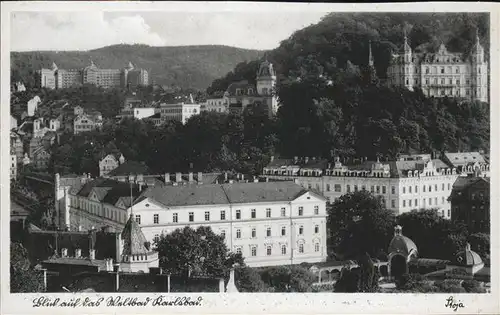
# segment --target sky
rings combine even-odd
[[[278,47],[280,42],[290,36],[297,30],[318,22],[327,12],[282,12],[278,11],[250,12],[128,12],[99,12],[95,11],[79,12],[39,12],[14,12],[11,16],[11,51],[53,50],[57,51],[72,50],[88,50],[116,44],[144,44],[153,46],[216,45],[224,45],[252,49],[266,50]]]

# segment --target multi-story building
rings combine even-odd
[[[72,229],[79,227],[83,229],[98,228],[104,226],[111,226],[118,230],[122,230],[131,214],[145,235],[146,240],[152,242],[162,234],[166,234],[180,228],[189,227],[209,226],[216,233],[224,236],[228,247],[231,251],[244,255],[246,264],[253,266],[264,266],[320,262],[326,260],[326,201],[324,197],[291,182],[204,184],[159,185],[144,187],[142,183],[127,183],[108,179],[100,178],[65,191],[64,211],[61,210],[65,224]]]
[[[27,114],[29,117],[33,117],[38,107],[38,104],[41,103],[41,100],[39,96],[35,96],[27,102]]]
[[[57,69],[55,73],[56,83],[56,88],[59,89],[73,87],[82,85],[83,80],[82,82],[83,74],[82,69]]]
[[[15,118],[11,115],[10,118],[11,118],[10,127],[11,131],[13,129],[17,129],[18,124],[17,123],[17,119]]]
[[[34,150],[34,151],[31,158],[31,162],[33,166],[37,169],[42,170],[46,170],[48,166],[50,159],[51,155],[48,150],[43,147],[44,146],[41,146]]]
[[[104,176],[108,174],[110,172],[115,169],[120,165],[124,163],[125,163],[125,159],[121,153],[120,155],[114,154],[108,154],[102,158],[99,162],[99,172],[100,176]]]
[[[247,81],[241,81],[230,84],[225,93],[223,99],[227,100],[229,112],[242,113],[248,105],[262,106],[267,110],[269,117],[274,116],[277,112],[279,106],[277,96],[275,95],[276,81],[276,74],[273,65],[267,61],[262,62],[257,73],[256,81],[256,85],[251,84]]]
[[[484,102],[488,102],[489,98],[488,91],[488,63],[485,59],[484,49],[480,42],[479,35],[476,35],[476,42],[468,57],[463,57],[468,54],[448,52],[444,44],[441,44],[437,52],[433,53],[425,52],[421,53],[413,52],[405,35],[404,42],[403,52],[399,54],[393,55],[390,65],[387,71],[389,85],[402,86],[412,90],[416,87],[420,88],[426,96],[441,97],[455,97],[470,100],[478,100]]]
[[[15,180],[17,177],[17,157],[14,151],[11,148],[10,161],[10,176],[11,180]]]
[[[73,130],[74,134],[78,134],[83,132],[87,132],[102,128],[102,117],[101,115],[97,113],[98,114],[82,114],[78,116],[74,119],[74,125]]]
[[[17,161],[21,161],[24,155],[24,150],[23,143],[21,137],[16,133],[11,131],[10,135],[10,139],[12,154],[13,154],[17,157]]]
[[[135,89],[138,86],[147,86],[148,84],[149,79],[148,75],[148,71],[147,71],[143,69],[136,69],[133,64],[129,62],[128,66],[123,70],[124,80],[127,87]]]
[[[188,119],[195,115],[200,114],[201,108],[201,104],[190,104],[181,103],[177,104],[160,104],[160,116],[163,122],[173,120],[179,121],[184,124],[186,123]]]
[[[56,77],[55,75],[58,69],[56,64],[54,63],[53,62],[51,69],[42,68],[42,69],[36,71],[35,77],[35,81],[37,85],[37,86],[52,89],[56,89],[57,85],[56,84]]]
[[[38,86],[53,89],[58,89],[65,88],[87,84],[91,84],[106,88],[126,87],[129,86],[135,87],[138,85],[148,85],[148,72],[143,69],[135,69],[130,63],[126,68],[120,69],[102,69],[97,67],[91,59],[90,65],[82,69],[59,69],[55,63],[53,63],[51,69],[47,69],[43,68],[37,71],[37,77],[36,81]]]
[[[205,111],[212,112],[224,113],[228,112],[229,108],[229,99],[226,97],[222,97],[220,98],[210,98],[206,101],[204,109]]]
[[[300,159],[297,157],[293,159],[274,159],[263,170],[263,176],[271,180],[294,180],[299,184],[308,189],[314,189],[322,193],[331,203],[344,194],[361,190],[367,190],[376,195],[382,197],[382,201],[388,209],[393,210],[396,215],[416,209],[438,209],[440,215],[446,218],[451,218],[451,205],[447,198],[451,195],[452,186],[458,176],[466,176],[466,173],[462,173],[456,168],[445,163],[440,159],[425,158],[421,156],[413,157],[407,156],[395,161],[382,162],[367,161],[363,160],[349,165],[343,165],[338,157],[333,164],[321,159],[309,158]],[[485,164],[484,169],[490,169]]]
[[[470,231],[474,231],[489,232],[490,226],[490,180],[486,177],[480,177],[471,176],[467,177],[459,177],[453,185],[453,189],[449,199],[451,203],[451,220],[455,222],[458,221],[462,221],[466,223]]]
[[[53,131],[58,131],[60,129],[61,125],[60,119],[56,118],[51,118],[49,122],[49,129]]]

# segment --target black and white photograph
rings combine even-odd
[[[2,301],[16,295],[24,313],[123,312],[124,307],[155,307],[152,312],[202,312],[203,305],[215,306],[220,295],[232,314],[267,310],[263,302],[251,302],[254,295],[272,304],[287,303],[286,311],[309,312],[303,305],[294,309],[295,293],[311,301],[310,312],[325,300],[336,300],[336,307],[348,307],[360,299],[358,307],[343,312],[379,313],[385,305],[383,297],[406,300],[398,313],[498,313],[498,285],[498,214],[490,211],[490,176],[494,174],[492,130],[498,83],[498,16],[493,4],[449,12],[451,3],[434,10],[416,4],[397,10],[365,4],[356,9],[323,4],[251,3],[212,3],[158,4],[153,10],[142,3],[118,2],[45,3],[1,6],[9,22],[2,22]],[[429,297],[428,308],[420,304],[410,297]],[[237,307],[239,296],[250,306]],[[273,305],[268,312],[280,312],[280,305]],[[322,304],[321,312],[336,312]],[[6,314],[15,314],[16,304]],[[272,303],[273,297],[287,299]]]

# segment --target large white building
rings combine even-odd
[[[485,59],[485,54],[484,49],[480,42],[478,33],[476,36],[476,42],[468,57],[463,58],[468,54],[448,52],[444,44],[441,44],[437,52],[433,53],[425,52],[414,52],[409,45],[405,34],[403,50],[400,54],[393,55],[387,71],[389,85],[403,86],[411,90],[415,87],[420,87],[426,96],[441,97],[454,97],[472,100],[477,100],[485,102],[489,101],[488,88],[488,63]]]
[[[264,266],[320,262],[325,261],[327,256],[326,239],[326,198],[291,182],[204,184],[175,182],[171,185],[159,185],[144,187],[140,184],[122,182],[101,178],[94,180],[83,179],[75,185],[56,188],[58,209],[64,224],[72,229],[78,228],[85,229],[111,226],[121,231],[132,213],[147,240],[152,242],[163,233],[169,233],[180,228],[189,227],[210,226],[215,233],[225,236],[226,244],[231,251],[242,254],[249,266]],[[62,181],[56,176],[56,187]]]
[[[407,156],[395,161],[382,162],[378,161],[362,161],[345,165],[337,158],[334,163],[330,163],[326,160],[312,158],[276,159],[263,169],[263,176],[271,180],[294,180],[307,189],[314,189],[320,192],[327,198],[329,202],[333,202],[342,195],[360,190],[367,190],[378,196],[382,197],[382,201],[388,209],[393,210],[396,215],[416,209],[426,209],[437,208],[441,216],[449,219],[451,215],[451,205],[448,199],[451,193],[453,184],[458,176],[466,176],[472,172],[489,173],[489,165],[484,161],[469,167],[462,167],[450,165],[439,159],[433,159],[429,156],[420,155],[413,157]],[[459,156],[472,154],[470,153],[458,153]]]
[[[201,104],[187,104],[183,103],[175,104],[166,104],[164,103],[160,105],[160,117],[162,122],[170,121],[171,120],[175,120],[180,122],[184,124],[193,116],[200,114],[201,110]]]

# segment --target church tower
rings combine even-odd
[[[476,31],[476,39],[471,56],[472,60],[471,65],[472,65],[471,69],[472,87],[471,85],[472,94],[471,96],[473,100],[477,100],[485,102],[489,101],[488,100],[488,75],[487,77],[488,67],[487,63],[485,59],[484,49],[480,42],[478,29]]]
[[[368,74],[370,82],[370,83],[375,84],[379,83],[378,82],[378,79],[376,71],[374,64],[374,62],[371,45],[371,41],[369,41],[369,48],[368,67]]]
[[[266,60],[262,62],[257,73],[256,82],[258,95],[265,98],[264,102],[267,105],[269,117],[271,117],[276,114],[278,107],[278,103],[276,95],[275,97],[276,78],[276,74],[274,69],[273,64]]]
[[[405,30],[404,37],[404,61],[403,80],[404,86],[408,89],[412,91],[413,89],[413,79],[414,81],[413,75],[414,69],[412,51],[410,45],[408,44],[408,40],[407,35]]]

